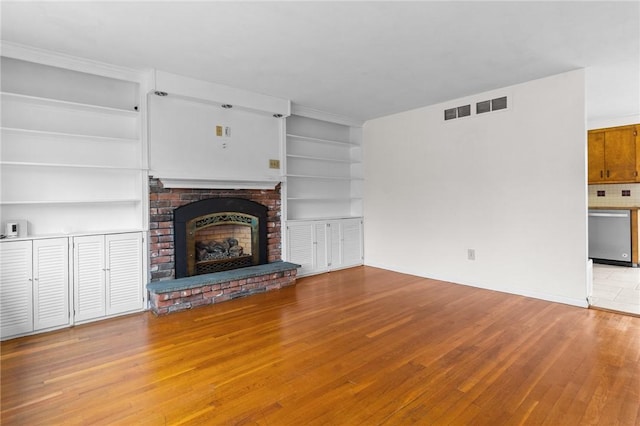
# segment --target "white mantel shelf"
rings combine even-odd
[[[270,180],[266,179],[262,180],[234,180],[212,179],[173,178],[157,177],[162,183],[165,188],[203,189],[252,189],[273,190],[281,181],[280,179],[274,180]]]

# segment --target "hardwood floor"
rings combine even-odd
[[[362,267],[300,279],[295,287],[158,318],[144,313],[1,343],[2,425],[113,424],[175,425],[179,424],[340,425],[461,425],[546,424],[551,425],[640,424],[640,318],[579,308],[409,276],[368,267]]]

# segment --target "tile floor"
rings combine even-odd
[[[640,268],[635,268],[597,264],[593,264],[593,294],[591,300],[593,306],[640,315]]]

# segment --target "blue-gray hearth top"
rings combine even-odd
[[[149,292],[151,309],[154,314],[161,315],[225,301],[254,294],[278,289],[295,284],[298,269],[300,265],[288,262],[276,262],[209,274],[198,275],[171,280],[152,282],[146,285]]]

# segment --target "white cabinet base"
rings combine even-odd
[[[66,327],[77,324],[144,310],[146,305],[146,293],[144,285],[146,251],[144,249],[142,232],[123,233],[35,239],[3,240],[0,245],[0,339],[6,339]]]
[[[141,233],[125,233],[123,234],[95,235],[78,237],[74,237],[74,300],[75,322],[80,323],[129,312],[144,310],[143,273],[143,242]]]
[[[69,262],[68,237],[34,240],[8,241],[0,243],[0,318],[2,339],[9,337],[68,326],[71,322],[69,306]]]
[[[361,218],[346,218],[344,219],[297,221],[289,221],[286,227],[287,261],[302,265],[297,276],[311,275],[334,270],[356,266],[363,264],[363,230]]]

